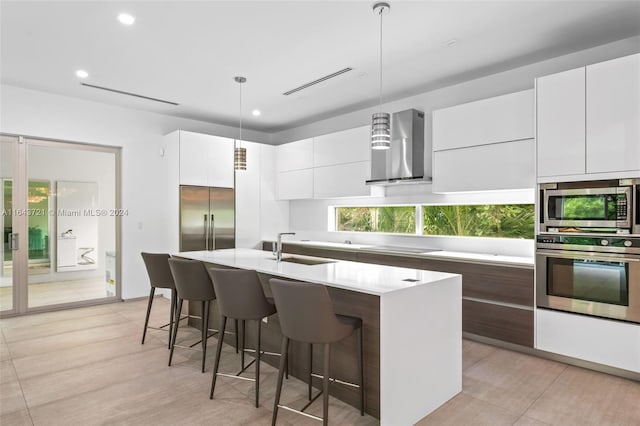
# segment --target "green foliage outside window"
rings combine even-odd
[[[385,207],[342,207],[336,208],[336,231],[364,232],[399,233],[411,234],[415,234],[416,224],[415,206],[387,206]]]
[[[533,239],[534,235],[535,214],[533,204],[519,204],[515,205],[461,205],[439,206],[423,206],[423,235],[441,235],[487,237]]]
[[[422,206],[423,221],[422,226],[422,235],[431,235],[485,237],[534,239],[534,232],[535,213],[533,204],[514,204],[510,205],[454,205],[440,206],[430,205]],[[336,207],[336,231],[369,232],[411,234],[416,234],[416,206],[386,206],[382,207]]]

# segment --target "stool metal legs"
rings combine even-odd
[[[324,358],[323,362],[324,366],[323,371],[324,376],[323,379],[323,426],[327,426],[328,424],[329,393],[330,363],[330,344],[326,343],[324,345]]]
[[[255,381],[255,405],[257,409],[259,405],[260,364],[262,352],[261,347],[261,320],[257,320],[257,333],[255,355],[254,361],[245,366],[244,360],[245,348],[246,320],[240,320],[242,324],[241,353],[241,370],[235,375],[226,374],[218,372],[223,342],[223,338],[218,338],[217,348],[210,393],[210,399],[213,399],[217,375],[251,381]],[[246,378],[240,376],[252,363],[255,363],[255,379]],[[227,321],[227,317],[222,316],[222,327],[219,336],[224,336]]]
[[[210,393],[210,399],[213,399],[213,395],[218,372],[223,342],[223,338],[219,338],[217,345],[216,356],[214,366],[212,381]],[[222,316],[221,331],[220,335],[223,336],[226,327],[227,317]]]
[[[170,322],[158,328],[154,327],[150,327],[148,325],[156,287],[152,286],[150,292],[144,326],[142,339],[141,344],[145,343],[146,334],[148,328],[157,329],[163,329],[169,325],[168,334],[168,349],[172,348],[171,347],[172,341],[172,334],[174,323],[178,321],[175,315],[176,308],[177,302],[177,291],[174,289],[171,290],[172,294],[171,300],[170,315]]]
[[[202,352],[203,350],[202,359],[202,373],[206,372],[205,371],[206,352],[208,336],[209,316],[209,311],[210,301],[201,301],[202,313],[202,326],[201,324],[202,332]],[[224,336],[224,330],[221,336]]]
[[[148,305],[145,320],[142,339],[141,344],[144,344],[150,315],[151,310],[154,296],[155,292],[155,287],[151,286],[150,295],[149,294]],[[171,343],[171,333],[168,334],[170,334],[169,341],[169,347]]]
[[[175,346],[176,339],[178,327],[178,323],[173,329],[173,336],[171,339],[172,345],[171,343],[170,355],[168,365],[171,366],[172,359]],[[177,303],[177,318],[180,318],[181,313],[183,304],[183,299],[179,299]]]
[[[281,348],[281,354],[280,363],[278,372],[276,392],[274,403],[273,413],[272,418],[272,426],[276,425],[277,416],[280,405],[280,400],[284,373],[285,367],[288,360],[288,352],[289,340],[287,337],[283,337]]]
[[[333,382],[353,387],[358,387],[360,390],[360,413],[364,416],[364,361],[363,331],[361,327],[356,329],[357,335],[358,356],[359,375],[360,379],[359,384],[350,383],[330,377],[330,349],[331,345],[327,343],[323,345],[324,358],[323,361],[323,375],[313,374],[313,344],[308,344],[308,396],[309,402],[300,410],[296,410],[279,404],[279,398],[281,391],[283,371],[286,367],[287,360],[281,360],[276,392],[276,399],[274,403],[274,412],[271,424],[275,426],[278,408],[282,408],[318,420],[322,420],[325,426],[328,422],[328,409],[329,387],[330,382]],[[304,412],[321,394],[323,398],[323,419]],[[314,377],[318,378],[322,378],[322,390],[314,396],[312,396],[312,381]],[[288,348],[288,339],[285,337],[283,341],[283,350],[286,342]]]

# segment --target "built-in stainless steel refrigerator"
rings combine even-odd
[[[181,185],[180,190],[180,252],[190,251],[211,250],[235,247],[235,198],[234,189],[228,188],[193,186]]]

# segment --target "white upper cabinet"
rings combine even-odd
[[[533,90],[527,90],[439,110],[433,112],[433,192],[438,193],[502,190],[511,189],[526,189],[535,187],[534,108]]]
[[[367,196],[371,194],[371,190],[364,182],[370,178],[370,168],[369,125],[319,136],[312,138],[277,146],[277,199],[281,200]]]
[[[635,177],[640,170],[640,53],[536,79],[537,99],[537,147],[538,181],[579,180]]]
[[[368,125],[347,130],[315,137],[313,150],[314,158],[313,163],[314,167],[320,167],[355,162],[370,161],[370,128]]]
[[[292,142],[277,146],[277,163],[276,168],[277,172],[281,172],[304,169],[313,167],[313,153],[314,145],[313,138]]]
[[[534,137],[534,116],[533,112],[534,104],[533,89],[518,92],[433,111],[433,151],[467,147],[516,140],[529,139]]]
[[[334,165],[314,168],[314,198],[331,198],[344,197],[367,196],[371,195],[371,188],[364,183],[369,179],[370,173],[370,161],[362,161],[351,163]]]
[[[535,144],[533,139],[516,141],[434,152],[434,176],[432,189],[434,193],[467,192],[472,191],[495,190],[526,189],[535,188],[535,169],[534,165],[535,153]]]
[[[180,185],[190,185],[234,188],[234,143],[233,139],[184,131],[178,131],[180,144]]]
[[[586,169],[587,173],[640,170],[640,53],[586,67],[586,130]]]
[[[313,176],[314,170],[310,167],[309,169],[295,170],[277,173],[276,182],[276,199],[280,200],[309,199],[313,198]]]
[[[536,79],[538,176],[551,176],[580,174],[585,172],[585,68],[580,68]]]

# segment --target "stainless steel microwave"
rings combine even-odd
[[[617,186],[611,187],[557,189],[544,188],[541,192],[541,196],[543,231],[552,227],[565,228],[563,227],[585,228],[626,229],[629,233],[633,224],[633,217],[632,186]]]

